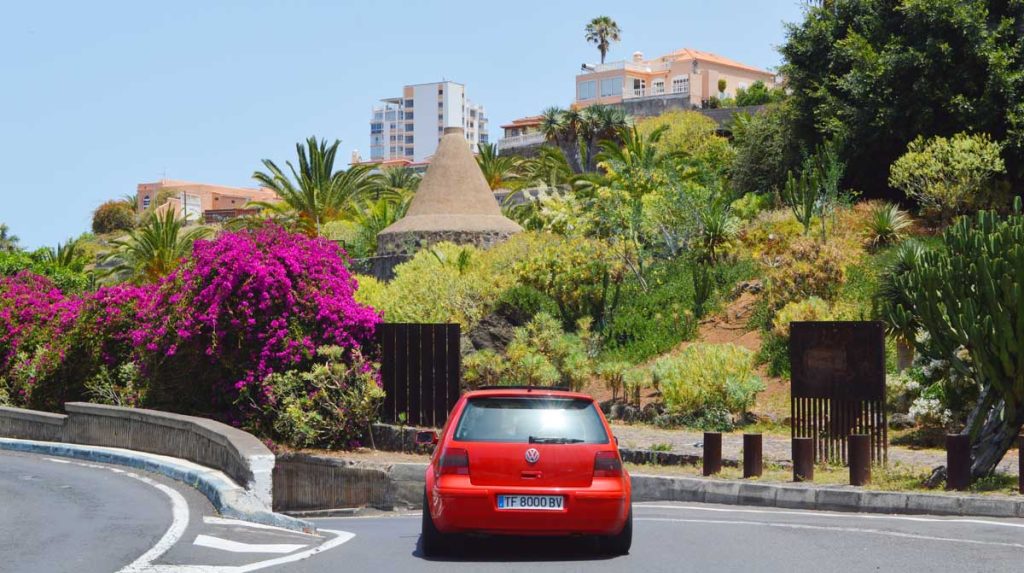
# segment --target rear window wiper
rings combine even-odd
[[[529,443],[546,444],[564,444],[581,443],[585,441],[583,439],[573,438],[547,437],[543,437],[529,436]]]

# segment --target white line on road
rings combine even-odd
[[[316,535],[299,531],[288,529],[281,527],[239,520],[213,516],[204,516],[203,520],[205,524],[210,525],[236,526],[277,531],[290,534],[314,537],[318,537]]]
[[[1024,549],[1024,544],[973,540],[957,538],[938,537],[898,532],[884,530],[796,524],[779,523],[755,521],[712,520],[669,518],[634,518],[635,521],[671,522],[682,523],[757,526],[792,529],[815,530],[852,533],[859,533],[930,541],[1006,547]]]
[[[334,535],[335,537],[316,547],[294,554],[241,566],[215,566],[193,565],[151,565],[145,569],[143,573],[247,573],[275,566],[307,559],[319,553],[327,551],[343,544],[354,538],[355,534],[344,531],[321,529],[321,532]]]
[[[253,544],[234,541],[201,534],[194,540],[193,545],[226,551],[236,553],[275,553],[284,554],[293,552],[307,546],[303,544]]]
[[[177,543],[187,527],[189,519],[189,511],[187,503],[182,495],[168,486],[159,483],[147,477],[130,472],[118,471],[123,475],[127,476],[152,486],[159,490],[171,499],[172,521],[166,532],[156,544],[134,561],[120,570],[120,573],[135,573],[143,570]],[[66,462],[85,467],[113,470],[103,465],[75,462]],[[47,459],[62,464],[64,460]]]
[[[918,522],[953,523],[979,525],[988,525],[1015,528],[1024,528],[1024,523],[1005,522],[953,517],[948,518],[926,517],[857,513],[839,513],[810,510],[804,511],[738,509],[676,505],[658,505],[636,504],[634,508],[666,509],[673,510],[689,510],[711,512],[760,514],[775,515],[793,515],[813,517],[830,517],[854,519],[896,520]]]

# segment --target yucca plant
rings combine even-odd
[[[902,240],[906,232],[912,224],[912,220],[908,214],[900,209],[898,205],[891,203],[883,203],[873,208],[867,220],[867,241],[870,246],[877,247],[894,244]]]

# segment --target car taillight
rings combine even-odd
[[[439,463],[441,475],[451,474],[458,475],[469,475],[469,470],[468,453],[465,449],[459,448],[448,448],[442,452]]]
[[[621,461],[617,453],[613,451],[601,451],[596,453],[594,465],[594,477],[622,477],[622,466]]]

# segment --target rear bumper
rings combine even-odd
[[[446,476],[436,482],[428,494],[429,510],[438,530],[445,533],[463,533],[470,532],[512,535],[613,535],[622,530],[628,516],[630,503],[628,487],[623,480],[608,478],[595,479],[590,487],[574,488],[473,486],[466,477],[458,476]],[[564,495],[564,509],[555,511],[520,510],[498,509],[496,496],[509,494],[540,495]]]

